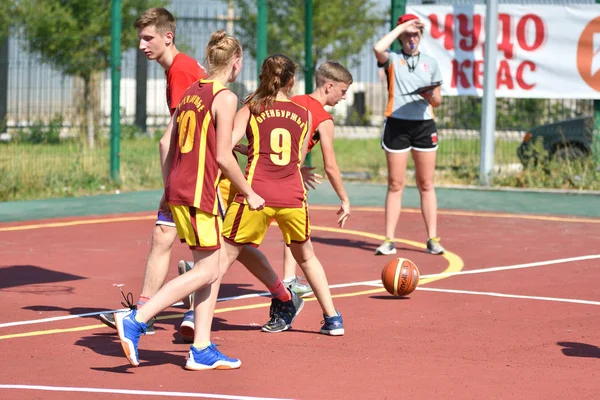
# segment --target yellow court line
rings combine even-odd
[[[0,336],[0,340],[16,338],[36,336],[40,336],[61,333],[89,330],[105,327],[107,326],[103,324],[96,324],[94,325],[90,325],[71,328],[59,329],[44,330],[13,334],[6,335]]]
[[[61,333],[89,330],[107,327],[103,324],[90,325],[72,328],[44,330],[0,336],[0,340],[24,337],[38,336]],[[463,260],[457,255],[447,250],[446,253],[441,255],[448,261],[448,266],[439,276],[423,279],[419,281],[419,285],[426,284],[438,280],[448,278],[444,274],[461,271],[464,266]],[[384,236],[361,231],[326,227],[312,226],[312,230],[340,233],[376,239],[381,240],[385,240]],[[214,314],[236,311],[260,308],[265,308],[270,306],[270,302],[249,305],[220,308],[215,310]],[[338,298],[353,297],[370,294],[386,292],[385,288],[379,288],[370,290],[331,295],[333,298]],[[403,239],[394,239],[395,241],[419,248],[425,249],[427,246],[419,242]],[[160,316],[155,319],[159,320],[165,320],[177,318],[181,318],[184,314],[172,314],[165,316]],[[313,301],[318,300],[314,297],[303,299],[306,301]]]
[[[600,223],[600,218],[595,219],[591,218],[565,217],[537,215],[500,213],[480,212],[456,211],[438,210],[439,215],[465,216],[491,218],[504,218],[534,220],[562,222],[589,223]],[[147,215],[126,217],[110,217],[86,220],[80,220],[64,222],[46,223],[28,225],[5,227],[0,227],[0,232],[7,231],[15,231],[59,227],[63,227],[92,224],[136,221],[153,219],[157,218],[155,213]],[[379,207],[354,207],[353,211],[383,212],[385,208]],[[339,210],[337,206],[316,205],[311,205],[309,209],[318,210]],[[415,213],[421,213],[420,209],[403,208],[402,212]]]
[[[572,222],[595,223],[600,223],[600,218],[588,218],[570,217],[552,216],[525,214],[503,213],[481,212],[462,211],[450,210],[439,210],[436,212],[440,215],[465,216],[479,217],[498,218],[524,219],[529,220],[553,221],[562,222]],[[386,210],[382,207],[363,207],[360,206],[351,208],[355,211],[384,212]],[[339,206],[310,206],[310,209],[325,210],[338,210]],[[415,213],[421,214],[421,209],[409,208],[402,208],[402,212]]]
[[[96,219],[84,220],[80,220],[65,222],[48,223],[28,225],[8,227],[0,227],[0,231],[11,231],[28,230],[46,228],[63,227],[92,224],[97,224],[115,222],[124,222],[144,220],[152,219],[156,219],[156,213],[151,215],[140,216],[130,217],[117,217]]]

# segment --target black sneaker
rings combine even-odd
[[[101,313],[103,314],[99,314],[99,318],[105,325],[114,329],[116,329],[116,326],[114,318],[114,313]],[[147,327],[145,334],[147,335],[151,335],[155,334],[155,332],[154,323],[156,318],[154,317],[148,322]]]
[[[304,301],[294,292],[288,289],[291,295],[291,300],[284,302],[276,298],[272,299],[270,311],[270,319],[262,328],[263,331],[272,333],[281,332],[290,329],[293,322],[304,306]]]
[[[283,331],[287,329],[287,325],[283,319],[279,315],[279,310],[281,307],[282,301],[277,298],[272,298],[271,303],[270,309],[269,313],[270,319],[267,323],[262,326],[262,331],[275,333]]]
[[[99,319],[107,326],[111,328],[116,329],[116,327],[114,317],[114,313],[102,313],[100,314],[99,315]]]

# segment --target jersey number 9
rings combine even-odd
[[[276,128],[271,131],[270,140],[270,144],[272,152],[270,156],[271,161],[276,165],[283,166],[288,165],[290,161],[291,157],[291,136],[290,132],[286,129],[282,128]]]

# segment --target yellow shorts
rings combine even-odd
[[[220,217],[204,212],[194,207],[178,205],[170,205],[170,207],[179,237],[182,243],[187,243],[190,249],[195,250],[216,250],[221,247],[221,243],[220,239],[222,227],[222,221]]]
[[[228,208],[232,203],[238,191],[233,185],[229,179],[222,178],[219,183],[217,188],[217,192],[219,196],[219,201],[220,211],[223,219]]]
[[[267,229],[273,220],[276,221],[282,233],[284,241],[288,245],[292,242],[297,242],[301,243],[307,241],[310,237],[310,225],[308,208],[305,202],[303,208],[266,207],[262,210],[258,211],[250,211],[247,206],[234,202],[229,207],[223,223],[223,235],[226,241],[240,245],[247,244],[256,247],[258,247],[266,235]]]

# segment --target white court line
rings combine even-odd
[[[492,272],[502,271],[534,267],[551,265],[563,263],[596,259],[600,259],[600,254],[596,255],[592,255],[573,257],[568,258],[545,261],[529,263],[520,264],[509,266],[504,266],[471,270],[464,270],[456,272],[434,274],[428,275],[422,275],[421,278],[438,277],[460,275],[474,274]]]
[[[48,386],[26,385],[22,385],[0,384],[0,389],[13,389],[36,390],[50,391],[71,392],[99,393],[120,394],[150,396],[180,397],[195,398],[221,399],[236,400],[288,400],[286,399],[272,398],[243,396],[201,393],[183,392],[149,391],[120,389],[91,388],[69,387]]]
[[[517,295],[492,292],[484,292],[460,290],[449,289],[445,289],[421,287],[417,287],[416,290],[422,291],[437,292],[461,294],[478,295],[485,296],[509,298],[548,301],[572,303],[580,304],[595,305],[600,305],[600,301],[593,301],[583,300],[564,298],[559,298],[535,296]]]
[[[476,274],[502,271],[528,268],[551,265],[572,262],[596,259],[600,259],[600,255],[588,255],[586,256],[582,256],[560,259],[537,262],[520,264],[508,266],[504,266],[469,270],[463,270],[454,272],[420,275],[420,279],[436,278],[441,277],[449,277],[457,275],[461,275]],[[361,285],[368,286],[382,286],[380,278],[379,280],[375,280],[339,285],[333,285],[329,287],[340,287]]]
[[[448,273],[428,274],[419,276],[422,279],[440,277],[448,277],[456,275],[462,275],[486,273],[543,266],[572,262],[596,259],[600,259],[600,255],[587,255],[582,256],[559,259],[537,262],[513,265],[462,271]],[[56,321],[96,315],[103,313],[110,312],[124,311],[128,309],[120,309],[116,310],[109,310],[97,312],[64,316],[24,321],[19,321],[0,324],[0,328]],[[374,280],[341,284],[330,285],[330,289],[358,286],[374,286],[381,287],[381,279]],[[263,292],[237,296],[220,298],[216,301],[220,302],[245,299],[259,297],[270,297],[270,292]],[[177,305],[183,304],[180,302],[174,304]]]

